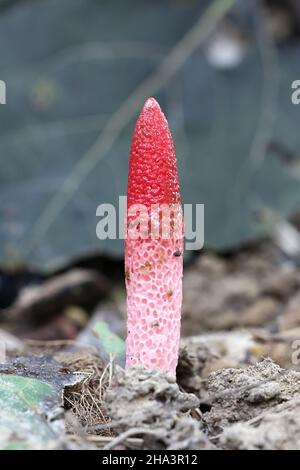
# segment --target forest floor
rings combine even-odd
[[[1,400],[0,448],[127,449],[300,449],[300,269],[297,262],[287,259],[275,245],[266,241],[224,256],[204,252],[186,265],[184,277],[184,295],[181,346],[176,378],[163,372],[146,371],[139,367],[124,371],[125,299],[121,263],[114,261],[96,262],[93,258],[47,276],[37,275],[32,282],[32,273],[10,275],[10,283],[17,279],[16,294],[0,312],[0,343],[5,345],[4,357],[0,364],[0,390],[6,395]]]

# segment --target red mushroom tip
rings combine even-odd
[[[139,203],[147,205],[162,203],[170,204],[173,203],[180,203],[180,197],[176,158],[173,140],[168,125],[167,121],[157,101],[153,98],[149,98],[146,102],[137,121],[134,132],[130,153],[128,185],[128,206]]]

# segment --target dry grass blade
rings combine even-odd
[[[86,364],[78,364],[78,371],[85,376],[85,379],[78,385],[67,390],[65,394],[65,405],[74,415],[81,428],[80,434],[87,434],[91,428],[95,429],[103,436],[112,436],[113,434],[110,428],[110,420],[104,411],[103,402],[103,395],[105,391],[111,384],[113,362],[111,361],[104,367],[99,367],[99,358],[95,357],[92,361],[86,361]],[[69,432],[77,434],[79,430],[75,426],[71,426]]]
[[[150,435],[158,437],[165,434],[165,430],[163,429],[150,430],[150,429],[140,427],[142,428],[133,428],[126,431],[122,433],[118,436],[112,439],[104,448],[104,450],[109,450],[120,444],[126,440],[130,437],[135,435],[144,434]]]

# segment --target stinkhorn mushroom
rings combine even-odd
[[[180,331],[182,295],[183,249],[183,220],[176,160],[174,145],[167,121],[155,98],[149,98],[144,105],[135,127],[130,153],[127,202],[127,212],[125,246],[125,278],[127,293],[127,322],[126,367],[141,365],[148,369],[159,369],[175,373],[178,358]],[[129,226],[141,229],[139,235],[132,236],[129,230]],[[146,225],[141,228],[144,216],[148,217]],[[141,216],[143,206],[147,209]],[[169,221],[169,231],[165,230]],[[140,210],[132,210],[133,207]]]

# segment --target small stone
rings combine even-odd
[[[281,388],[279,384],[275,382],[268,382],[266,383],[261,385],[257,387],[256,387],[249,391],[245,399],[246,402],[253,404],[261,403],[267,401],[271,400],[274,398],[279,396],[281,392]]]
[[[296,328],[300,326],[300,294],[297,294],[290,300],[285,309],[282,316],[280,317],[278,322],[280,331],[290,330],[291,329]]]
[[[296,290],[299,285],[300,281],[299,274],[296,270],[290,268],[288,269],[285,268],[278,271],[268,276],[266,280],[263,284],[263,292],[272,296],[276,296],[278,298],[283,299],[287,298],[290,294]]]
[[[252,305],[245,310],[241,318],[241,324],[249,326],[259,326],[271,321],[275,318],[278,313],[280,308],[280,303],[274,299],[270,297],[264,297],[259,299]]]

